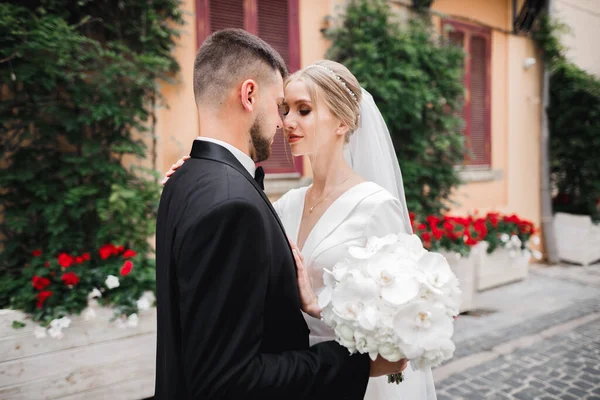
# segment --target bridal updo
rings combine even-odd
[[[345,139],[347,143],[350,136],[358,127],[360,104],[362,96],[360,84],[354,75],[343,65],[334,61],[326,60],[320,60],[311,65],[292,74],[286,81],[285,86],[294,81],[298,80],[303,82],[306,86],[311,98],[311,102],[316,104],[317,98],[317,87],[320,88],[324,96],[324,100],[331,111],[333,115],[349,127]]]

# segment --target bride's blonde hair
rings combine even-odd
[[[359,105],[362,98],[361,88],[359,83],[355,76],[343,65],[334,61],[328,60],[320,60],[309,66],[296,72],[288,77],[285,83],[285,88],[290,82],[297,81],[302,81],[306,86],[313,104],[317,103],[317,87],[321,89],[324,95],[324,100],[333,115],[345,124],[349,129],[345,138],[347,143],[351,134],[358,128],[359,112],[360,108]]]

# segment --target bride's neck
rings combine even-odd
[[[341,183],[352,173],[352,169],[345,160],[343,156],[343,152],[334,152],[329,155],[321,154],[317,156],[311,156],[310,158],[313,175],[313,184],[312,189],[313,193],[317,195],[330,190]]]

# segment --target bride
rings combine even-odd
[[[320,319],[312,289],[317,295],[323,288],[323,268],[331,269],[335,263],[346,257],[348,246],[365,244],[368,237],[401,232],[412,233],[399,166],[387,127],[371,95],[360,86],[357,80],[345,66],[332,61],[322,60],[291,75],[285,82],[284,130],[293,155],[309,157],[314,176],[312,185],[289,191],[273,204],[295,249],[300,252],[302,262],[297,258],[299,266],[299,279],[304,315],[311,332],[310,339],[311,345],[323,341],[335,339],[335,333]],[[405,371],[405,381],[398,385],[387,383],[387,377],[370,378],[365,396],[366,400],[404,399],[411,400],[431,400],[436,398],[431,370],[414,371],[409,364]],[[167,178],[184,162],[186,157],[174,165],[168,173]]]

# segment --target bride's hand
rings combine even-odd
[[[292,248],[295,260],[297,271],[297,278],[302,311],[310,315],[315,318],[320,319],[321,317],[321,310],[318,305],[318,297],[314,294],[307,271],[304,265],[304,259],[298,247],[288,238],[290,245]]]
[[[162,181],[161,184],[164,186],[170,177],[171,176],[172,176],[174,172],[182,166],[184,162],[188,160],[191,156],[184,156],[183,158],[179,159],[176,163],[171,166],[170,170],[165,173],[165,177]]]

